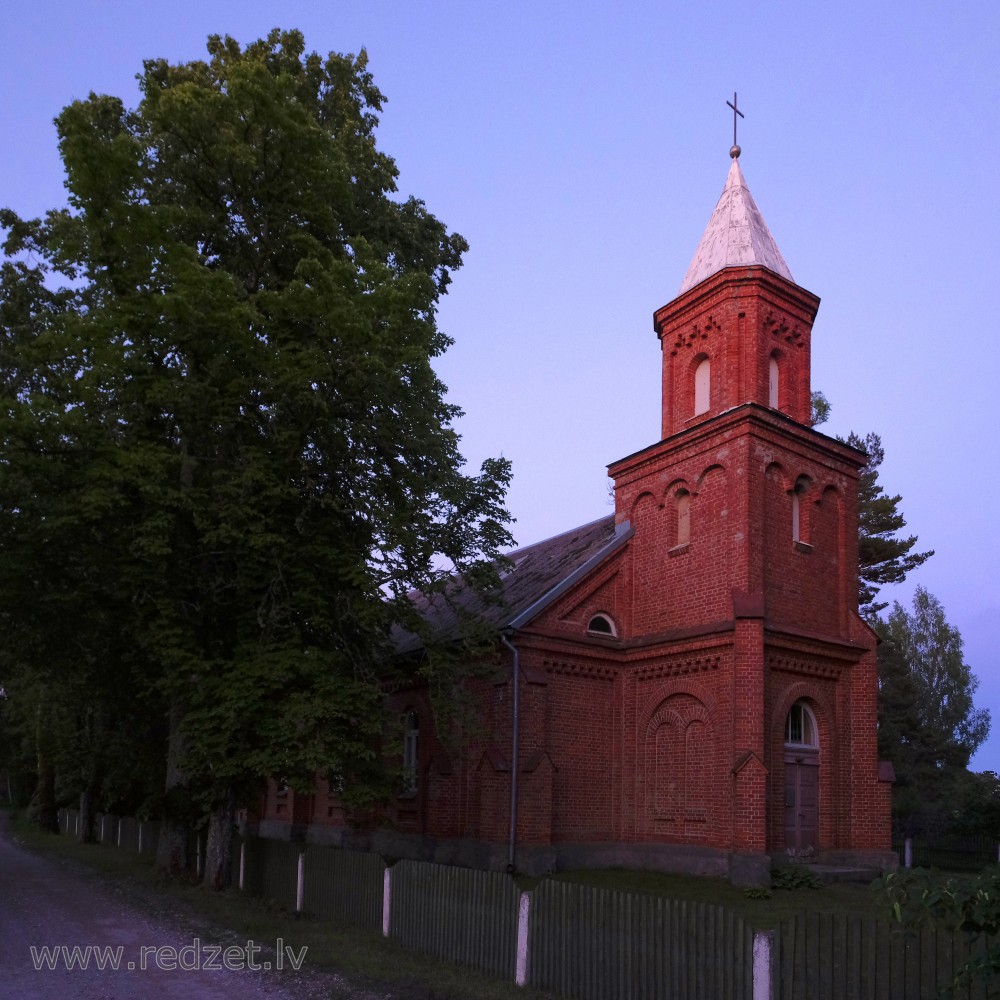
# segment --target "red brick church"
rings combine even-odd
[[[796,284],[747,187],[734,149],[728,180],[677,296],[653,314],[662,353],[662,429],[656,443],[611,465],[616,513],[516,552],[504,581],[504,611],[494,613],[503,663],[494,683],[481,685],[485,733],[449,755],[436,738],[429,700],[422,689],[394,692],[403,758],[413,782],[391,807],[388,826],[368,834],[350,831],[337,801],[322,784],[310,796],[270,789],[259,832],[279,836],[298,826],[307,838],[448,862],[535,872],[585,866],[628,866],[725,874],[739,883],[765,880],[771,860],[791,857],[853,863],[890,861],[890,780],[877,761],[875,637],[857,614],[857,481],[865,455],[811,427],[810,340],[819,298]],[[447,612],[428,609],[447,628]]]

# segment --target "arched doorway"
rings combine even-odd
[[[786,718],[785,733],[785,852],[791,857],[806,858],[814,856],[817,850],[819,818],[819,750],[818,733],[815,718],[805,701],[797,701],[791,708]]]

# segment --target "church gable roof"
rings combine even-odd
[[[727,267],[759,265],[771,270],[790,281],[794,279],[750,192],[735,156],[724,189],[697,249],[680,289],[680,295],[717,272]]]
[[[507,554],[512,567],[503,574],[500,591],[495,602],[484,604],[469,590],[460,590],[448,601],[439,596],[413,595],[413,600],[419,605],[425,620],[439,639],[457,638],[459,631],[459,621],[455,605],[477,614],[500,630],[509,627],[522,627],[566,592],[631,537],[631,530],[627,524],[616,527],[612,514]],[[396,644],[397,652],[409,652],[420,648],[420,639],[410,634],[399,638]]]

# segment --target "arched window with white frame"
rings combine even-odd
[[[786,718],[785,733],[785,746],[793,747],[817,748],[819,744],[817,727],[815,718],[811,710],[804,701],[800,700],[793,704]]]

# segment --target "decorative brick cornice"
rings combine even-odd
[[[569,675],[604,680],[613,680],[618,672],[615,668],[607,665],[590,662],[585,663],[559,660],[547,660],[543,660],[543,666],[546,671],[553,674]]]
[[[668,676],[677,676],[703,672],[716,669],[720,666],[721,656],[717,654],[708,654],[680,659],[676,659],[649,665],[635,670],[634,675],[636,679],[642,681],[656,679]]]
[[[792,674],[835,680],[839,677],[844,665],[830,662],[819,662],[798,657],[769,655],[766,660],[770,670]]]

